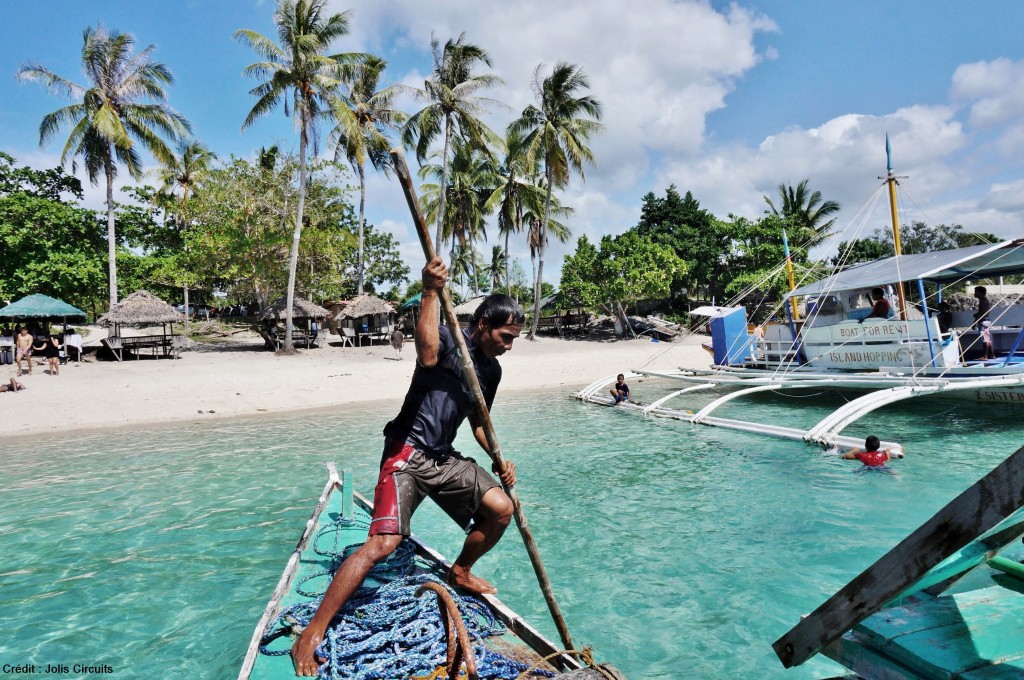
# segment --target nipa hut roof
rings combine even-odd
[[[363,294],[354,299],[339,313],[337,318],[341,319],[348,318],[358,318],[369,315],[382,314],[391,314],[395,313],[394,307],[385,301],[370,294]]]
[[[455,307],[454,310],[456,316],[460,317],[467,316],[472,317],[486,296],[478,296],[467,301]]]
[[[108,326],[117,324],[128,325],[145,325],[184,322],[184,315],[176,310],[167,302],[144,290],[140,290],[129,295],[116,304],[105,314],[98,319],[97,324]]]
[[[331,312],[323,307],[299,297],[293,298],[292,312],[293,318],[304,318],[321,319],[330,316]],[[280,320],[286,318],[286,298],[282,297],[269,307],[261,314],[260,318],[265,320],[271,318]]]

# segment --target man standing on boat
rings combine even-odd
[[[978,301],[978,309],[974,316],[974,328],[978,330],[982,330],[982,323],[988,320],[991,309],[991,304],[987,297],[987,289],[983,286],[976,286],[974,292],[974,296]]]
[[[489,410],[502,374],[496,358],[510,350],[524,323],[524,312],[509,296],[489,295],[477,309],[471,327],[465,331],[439,326],[440,293],[447,281],[448,269],[438,256],[424,267],[420,314],[414,334],[417,360],[412,382],[399,415],[385,427],[385,443],[380,472],[374,496],[374,512],[367,541],[339,566],[314,616],[290,650],[298,676],[315,676],[319,665],[315,652],[331,620],[363,582],[372,568],[395,551],[403,539],[411,533],[410,519],[421,501],[428,495],[468,533],[464,545],[448,575],[448,584],[482,595],[497,592],[487,581],[471,573],[472,565],[498,542],[512,518],[513,504],[500,485],[477,463],[456,451],[451,445],[463,420],[468,416],[477,442],[488,451],[484,430],[474,410],[474,400],[462,380],[461,365],[452,332],[463,332]],[[516,484],[515,465],[507,461],[504,471],[496,471],[506,486]]]

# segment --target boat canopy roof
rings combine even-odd
[[[800,287],[786,294],[786,298],[797,296],[818,295],[831,291],[855,290],[920,279],[939,283],[955,281],[971,278],[989,278],[1020,273],[1024,272],[1024,238],[992,244],[890,257],[852,266],[811,284]]]

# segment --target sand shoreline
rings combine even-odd
[[[396,361],[390,346],[340,347],[330,342],[322,348],[302,351],[297,356],[281,357],[261,349],[262,340],[200,343],[177,360],[149,359],[104,362],[89,354],[82,363],[68,362],[56,377],[46,374],[45,366],[35,365],[32,374],[17,378],[30,389],[16,394],[0,394],[0,429],[6,436],[26,436],[195,421],[201,418],[229,418],[327,409],[348,404],[397,403],[404,397],[415,364],[412,343],[407,344],[401,361]],[[708,366],[708,355],[699,347],[703,336],[688,336],[671,343],[655,343],[647,339],[600,341],[544,337],[536,342],[517,340],[512,351],[501,359],[503,370],[502,393],[563,387],[567,395],[605,376],[643,366],[655,370]],[[16,374],[16,366],[3,366],[0,375],[5,381]]]

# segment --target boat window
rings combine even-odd
[[[874,305],[869,294],[865,292],[858,292],[850,295],[849,300],[849,309],[870,308]]]
[[[813,298],[808,300],[807,307],[808,314],[833,314],[840,311],[840,303],[838,299],[835,295],[829,295],[818,298]]]

